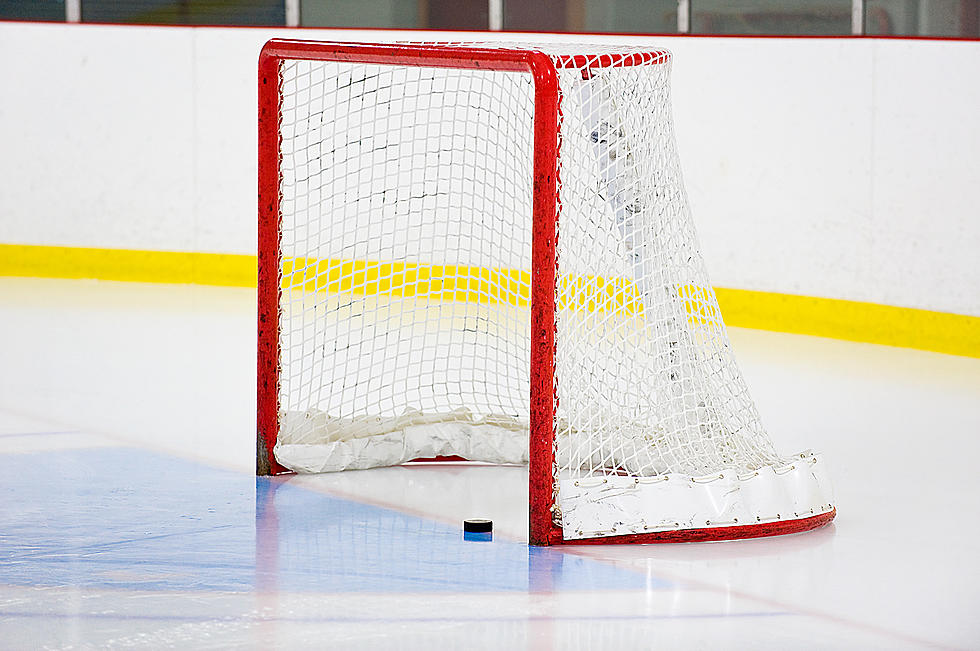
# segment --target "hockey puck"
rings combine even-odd
[[[463,536],[464,540],[473,541],[492,541],[492,530],[493,524],[491,520],[483,519],[466,519],[463,524]]]

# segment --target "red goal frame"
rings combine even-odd
[[[272,39],[262,48],[258,63],[258,207],[257,475],[274,475],[292,472],[278,463],[273,453],[278,434],[280,350],[279,339],[279,311],[281,292],[279,274],[281,222],[280,205],[280,138],[281,98],[280,65],[283,60],[311,60],[427,67],[523,72],[531,74],[534,89],[531,290],[529,494],[529,544],[537,545],[637,542],[682,542],[767,536],[809,530],[832,520],[836,511],[802,519],[752,525],[672,531],[565,541],[560,527],[555,525],[552,517],[555,407],[554,374],[555,347],[556,243],[559,210],[558,189],[559,128],[561,115],[557,68],[580,68],[588,75],[588,67],[627,66],[670,59],[666,50],[618,57],[577,55],[561,57],[557,65],[550,56],[536,50],[426,44],[374,44]]]
[[[556,269],[555,244],[556,238],[559,99],[556,68],[548,56],[536,51],[443,46],[336,43],[273,39],[264,46],[259,57],[258,94],[258,270],[257,473],[277,474],[290,472],[276,461],[272,451],[278,436],[279,362],[278,313],[281,289],[278,274],[281,228],[279,146],[280,95],[279,70],[282,59],[293,59],[526,72],[532,75],[534,86],[534,115],[532,272],[530,373],[531,383],[530,441],[530,527],[532,544],[549,544],[557,529],[551,519],[554,405],[553,394],[555,335],[554,320]]]

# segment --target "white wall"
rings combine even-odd
[[[674,53],[674,106],[681,156],[706,258],[715,285],[849,299],[980,315],[980,83],[980,42],[818,39],[575,37],[579,39],[667,45]],[[0,23],[0,176],[0,242],[242,253],[255,252],[256,58],[261,45],[272,36],[346,40],[411,39],[409,32],[134,27]]]
[[[680,149],[693,208],[714,283],[725,286],[841,298],[980,315],[980,69],[980,42],[819,39],[677,39],[668,44],[675,53],[675,114]]]

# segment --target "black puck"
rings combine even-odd
[[[483,519],[466,519],[463,524],[463,529],[465,533],[491,533],[493,528],[493,524],[491,520]]]

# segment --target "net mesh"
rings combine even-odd
[[[533,88],[528,74],[289,60],[282,65],[281,173],[282,251],[280,445],[291,445],[297,454],[321,455],[323,443],[336,443],[319,470],[381,465],[445,453],[495,461],[528,461],[517,438],[527,427],[529,404],[530,189]],[[444,442],[421,442],[442,422]],[[431,455],[413,447],[432,445]]]
[[[528,73],[289,60],[281,64],[281,181],[280,430],[275,452],[280,463],[302,472],[390,465],[415,458],[455,454],[477,460],[517,463],[528,461],[533,82]],[[620,49],[599,50],[584,59],[572,47],[544,47],[557,66],[560,87],[558,256],[555,316],[555,481],[562,477],[703,475],[727,468],[745,472],[781,462],[763,428],[736,363],[699,249],[683,186],[670,113],[669,55]]]

